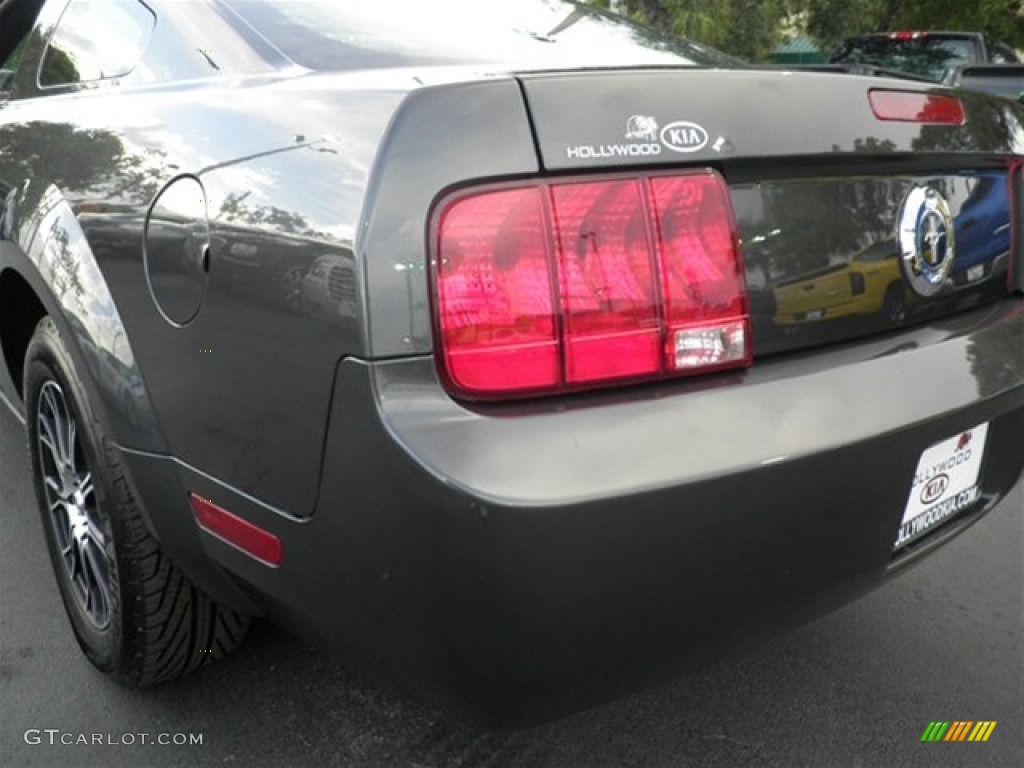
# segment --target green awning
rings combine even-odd
[[[827,56],[817,47],[813,41],[805,37],[794,37],[788,39],[777,47],[773,52],[771,58],[775,63],[784,64],[810,64],[826,62]]]

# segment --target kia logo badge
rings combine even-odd
[[[709,139],[707,131],[701,126],[691,122],[683,121],[678,121],[665,125],[662,129],[660,135],[661,142],[670,150],[681,153],[691,153],[703,149],[707,144]]]

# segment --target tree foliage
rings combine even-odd
[[[780,21],[785,15],[785,0],[623,0],[612,5],[632,18],[666,33],[687,38],[707,44],[742,58],[757,60],[765,58],[780,40],[782,32]],[[599,5],[609,6],[606,1]]]
[[[1003,41],[1018,49],[1024,49],[1024,4],[1019,0],[977,0],[969,3],[962,0],[792,0],[789,4],[792,13],[804,12],[808,32],[828,48],[844,37],[858,34],[901,29],[922,30],[959,30],[981,32]]]
[[[717,47],[729,53],[754,61],[765,60],[787,31],[804,31],[828,51],[844,37],[865,33],[901,29],[936,30],[960,30],[982,32],[1024,51],[1024,0],[875,0],[591,0],[595,4],[625,13],[634,19],[667,33],[682,36]]]

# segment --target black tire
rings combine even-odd
[[[907,307],[904,290],[902,284],[898,283],[893,283],[888,288],[885,295],[882,310],[882,316],[888,325],[904,323],[907,318]]]
[[[170,561],[146,527],[112,445],[98,423],[56,327],[49,317],[38,324],[27,350],[24,379],[30,460],[49,553],[67,614],[82,651],[96,667],[124,685],[143,686],[176,678],[226,655],[242,641],[248,628],[248,616],[218,605],[189,582],[182,572]]]

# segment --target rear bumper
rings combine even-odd
[[[509,408],[469,409],[441,393],[429,358],[377,363],[343,362],[339,369],[317,512],[307,520],[288,519],[187,470],[185,484],[282,537],[285,560],[279,569],[268,569],[209,535],[199,537],[207,554],[242,581],[269,613],[288,624],[321,630],[352,656],[383,660],[409,683],[476,710],[521,711],[523,706],[574,707],[640,683],[720,648],[814,617],[863,593],[994,506],[1019,481],[1024,463],[1024,303],[1019,298],[948,321],[835,351],[762,364],[745,374]],[[928,446],[986,421],[990,426],[978,505],[894,560],[893,545],[918,459]]]

